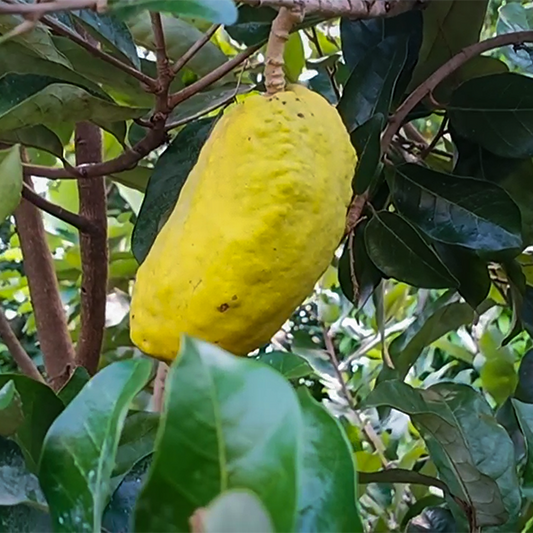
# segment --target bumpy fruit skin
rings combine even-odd
[[[144,352],[159,359],[170,361],[176,357],[182,332],[215,344],[236,355],[245,355],[269,341],[300,303],[312,292],[314,285],[328,266],[343,234],[346,213],[352,194],[351,184],[357,157],[338,112],[323,97],[301,86],[288,86],[287,90],[272,97],[253,95],[228,110],[215,126],[183,188],[173,212],[158,235],[147,257],[138,270],[130,313],[131,340]]]

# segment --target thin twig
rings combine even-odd
[[[329,330],[323,328],[323,335],[327,353],[329,356],[345,398],[358,423],[370,442],[373,446],[384,468],[388,466],[388,461],[385,456],[385,452],[386,448],[381,440],[370,424],[364,421],[356,409],[355,401],[349,390],[343,375],[340,369],[340,365],[333,342],[331,338]]]
[[[107,204],[104,177],[88,180],[77,181],[80,203],[80,215],[90,221],[94,229],[91,233],[80,233],[80,250],[82,263],[80,333],[76,348],[76,362],[87,370],[90,375],[95,374],[98,367],[105,326],[108,267],[107,226]],[[88,122],[84,122],[76,125],[75,140],[76,163],[81,164],[99,162],[102,157],[102,135],[99,127]]]
[[[56,204],[50,202],[38,194],[25,183],[23,183],[22,196],[27,200],[40,209],[57,218],[71,225],[81,231],[87,233],[94,231],[94,225],[86,218],[70,211]]]
[[[362,218],[362,214],[365,206],[367,203],[369,195],[368,191],[367,191],[360,195],[354,195],[351,203],[348,209],[346,219],[346,223],[344,236],[348,235],[351,232],[355,229]]]
[[[0,309],[0,338],[1,338],[11,354],[15,362],[23,373],[27,376],[37,381],[44,382],[44,379],[31,358],[23,347],[13,331],[3,310]]]
[[[209,42],[211,38],[221,26],[220,24],[214,24],[199,39],[173,64],[171,69],[173,74],[175,75],[180,72],[185,65],[195,56],[197,52]]]
[[[154,382],[154,388],[153,399],[154,411],[161,412],[163,408],[164,394],[166,379],[168,374],[169,368],[167,364],[161,361],[158,365],[156,376]]]
[[[335,78],[335,67],[326,66],[325,68],[329,78],[330,78],[330,82],[337,99],[338,101],[341,96],[340,91]],[[315,26],[311,27],[311,34],[305,33],[314,44],[320,57],[324,56],[323,50],[318,38],[318,34]]]
[[[70,372],[74,366],[74,350],[68,329],[66,314],[60,296],[59,287],[54,268],[52,256],[47,243],[43,221],[39,209],[23,198],[14,215],[22,251],[24,271],[28,280],[29,289],[37,327],[37,333],[40,343],[48,379],[54,389],[58,390],[67,382],[70,376]],[[33,188],[31,178],[25,176],[25,183],[29,188]]]
[[[429,145],[421,152],[420,157],[424,159],[435,149],[439,141],[445,133],[448,122],[447,116],[442,119],[442,120],[438,130],[436,134],[433,138]]]
[[[383,134],[381,142],[382,148],[382,154],[386,152],[394,136],[400,128],[411,110],[421,101],[427,96],[447,77],[472,58],[477,56],[489,50],[512,44],[520,44],[533,41],[533,31],[523,31],[499,35],[490,39],[477,43],[465,48],[439,68],[428,78],[417,87],[403,102],[391,118]]]

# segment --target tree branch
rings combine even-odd
[[[523,31],[513,33],[503,34],[487,40],[477,43],[465,48],[439,68],[428,78],[423,82],[407,97],[390,119],[388,125],[383,134],[381,142],[382,148],[382,154],[386,152],[394,136],[398,131],[411,110],[428,95],[447,77],[472,58],[477,56],[489,50],[512,44],[520,44],[533,41],[533,31]]]
[[[94,232],[94,226],[88,219],[65,209],[60,206],[50,202],[38,194],[25,183],[23,183],[22,196],[27,200],[40,209],[82,231],[88,233]]]
[[[13,331],[3,310],[0,309],[0,337],[6,345],[14,360],[22,372],[27,376],[37,381],[44,382],[43,378],[33,361],[23,347]]]
[[[67,325],[67,319],[60,296],[58,282],[55,273],[51,254],[47,244],[45,231],[40,211],[33,205],[23,198],[14,215],[22,251],[24,271],[27,277],[37,328],[37,333],[40,343],[48,379],[54,389],[58,390],[67,382],[74,364],[74,351]],[[32,188],[31,178],[25,177],[26,186]]]
[[[175,76],[181,70],[196,54],[200,49],[208,43],[211,38],[221,26],[220,24],[215,24],[210,27],[203,36],[194,43],[172,66],[172,71]]]
[[[263,6],[278,8],[304,8],[306,13],[317,12],[323,15],[332,17],[341,16],[360,19],[396,16],[401,13],[412,9],[416,7],[422,7],[430,0],[320,0],[241,0],[241,3],[247,4],[258,7]]]
[[[107,287],[108,263],[106,195],[104,177],[77,181],[80,201],[80,215],[88,220],[93,226],[93,231],[89,233],[80,233],[80,246],[82,266],[81,299],[81,326],[77,349],[76,360],[78,364],[84,366],[91,375],[96,374],[104,335]],[[77,165],[102,161],[102,136],[99,127],[84,121],[76,126],[75,145]]]
[[[150,14],[153,33],[154,35],[155,49],[157,72],[157,81],[156,104],[155,113],[161,113],[165,115],[165,121],[170,111],[168,104],[168,95],[170,83],[174,77],[169,65],[169,60],[167,54],[164,32],[161,16],[158,12],[151,12]]]

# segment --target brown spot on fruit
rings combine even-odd
[[[229,309],[229,305],[226,303],[224,303],[217,307],[218,311],[222,312],[222,313],[228,310]]]
[[[233,295],[232,298],[233,301],[237,300],[238,296],[237,298],[237,295]]]
[[[304,118],[304,114],[302,113],[298,113],[297,116],[301,118]]]

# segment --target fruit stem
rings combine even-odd
[[[284,64],[284,49],[289,37],[292,27],[303,20],[304,14],[303,7],[300,5],[292,8],[281,7],[279,12],[272,25],[267,46],[265,68],[265,84],[267,95],[273,95],[284,90],[286,85],[284,72],[283,68]]]

